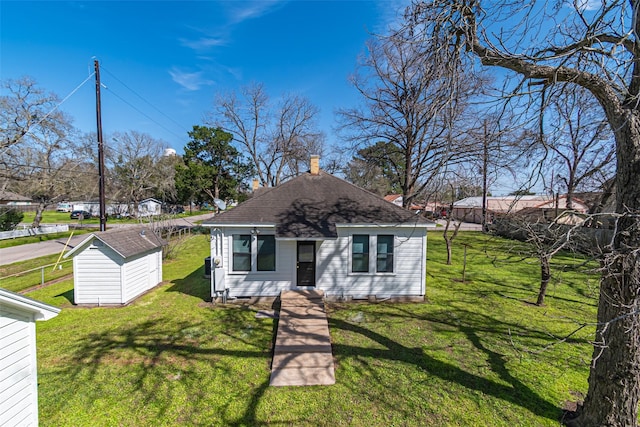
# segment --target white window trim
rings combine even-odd
[[[251,234],[249,233],[237,232],[229,235],[228,240],[229,268],[227,273],[231,275],[267,275],[276,274],[278,271],[278,266],[279,262],[278,257],[279,247],[277,238],[275,240],[275,270],[267,270],[261,271],[257,270],[257,259],[258,255],[257,250],[257,235]],[[251,236],[250,242],[251,246],[251,270],[245,271],[239,271],[233,270],[233,235],[246,235],[248,234]]]
[[[397,235],[391,232],[375,234],[354,232],[349,234],[348,239],[348,267],[347,276],[393,276],[397,275]],[[353,235],[369,235],[369,272],[352,272],[353,250]],[[377,272],[377,235],[389,235],[393,236],[393,272]]]

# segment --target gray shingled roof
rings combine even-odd
[[[3,201],[29,201],[33,200],[28,197],[15,193],[8,191],[0,191],[0,200]]]
[[[421,217],[384,200],[376,195],[325,172],[321,170],[318,175],[305,173],[276,187],[260,191],[251,198],[236,207],[217,215],[202,224],[208,226],[237,225],[243,224],[260,225],[275,225],[277,238],[337,238],[336,224],[352,224],[397,225],[412,224],[425,226],[433,223]]]
[[[67,257],[78,251],[82,247],[94,239],[98,239],[115,251],[125,259],[165,246],[167,242],[156,235],[153,231],[146,227],[135,226],[133,227],[127,227],[115,228],[102,232],[98,232],[94,233],[84,240],[72,250],[64,256]]]

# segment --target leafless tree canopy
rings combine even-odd
[[[574,194],[579,191],[593,191],[599,189],[615,175],[615,145],[611,130],[594,98],[580,87],[559,84],[550,89],[550,94],[545,93],[550,99],[541,117],[543,121],[540,127],[543,132],[541,140],[548,162],[546,169],[548,178],[547,183],[552,190],[563,189],[567,195],[567,208],[572,210]],[[554,181],[558,181],[554,187]]]
[[[399,164],[392,166],[399,172],[404,206],[410,206],[414,199],[429,185],[432,178],[442,171],[446,165],[469,153],[463,125],[470,97],[477,93],[477,81],[472,73],[465,73],[461,62],[441,55],[440,45],[429,40],[424,42],[414,37],[415,28],[410,25],[387,36],[373,39],[368,43],[368,49],[351,81],[361,96],[362,103],[359,108],[344,109],[339,112],[340,128],[343,135],[356,149],[384,142],[392,152],[387,154],[390,159],[399,159]]]
[[[167,168],[160,168],[160,162],[162,158],[163,147],[167,144],[146,134],[135,131],[116,133],[106,142],[106,156],[110,177],[109,188],[111,197],[116,201],[131,203],[130,212],[137,212],[137,204],[145,198],[155,196],[155,191],[159,188],[165,188],[171,185],[166,181],[173,178],[173,171],[166,176]]]
[[[616,146],[616,209],[618,218],[615,238],[602,262],[603,269],[598,310],[598,327],[587,396],[576,421],[579,426],[614,426],[637,425],[640,396],[640,205],[640,113],[639,107],[640,77],[639,4],[636,0],[551,2],[496,2],[484,4],[476,0],[434,0],[414,2],[406,11],[407,28],[420,28],[414,34],[420,40],[430,40],[442,43],[445,56],[455,58],[457,54],[468,53],[479,59],[484,66],[498,67],[511,71],[517,80],[509,84],[510,95],[543,91],[561,82],[578,86],[590,93],[599,103],[614,134]]]
[[[74,129],[70,118],[57,109],[58,99],[54,94],[46,95],[31,78],[23,78],[19,80],[9,80],[3,83],[3,88],[6,92],[0,99],[0,189],[7,188],[30,197],[38,203],[33,227],[39,226],[42,212],[46,207],[67,197],[78,186],[74,179],[84,159],[78,155]]]
[[[305,170],[311,154],[323,155],[325,135],[316,129],[316,119],[319,111],[308,99],[298,95],[284,95],[274,106],[261,83],[242,88],[240,95],[233,93],[217,96],[215,103],[216,109],[206,123],[212,126],[220,127],[234,135],[234,140],[245,154],[252,159],[259,179],[263,185],[276,186],[282,181]]]

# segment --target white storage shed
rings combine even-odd
[[[0,288],[0,426],[38,426],[38,415],[37,392],[36,333],[35,320],[48,320],[58,315],[60,309],[12,292]]]
[[[127,304],[162,281],[162,249],[167,243],[147,227],[125,227],[92,234],[77,246],[67,253],[65,257],[73,256],[74,282],[74,304]]]

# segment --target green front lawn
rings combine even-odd
[[[546,307],[534,307],[539,266],[510,260],[503,240],[465,232],[454,241],[454,266],[445,265],[445,248],[440,234],[430,234],[426,303],[334,304],[327,306],[338,382],[332,386],[270,388],[268,384],[275,320],[255,318],[256,307],[208,304],[208,282],[203,277],[203,258],[209,254],[207,236],[194,236],[184,243],[176,258],[164,264],[165,283],[124,308],[78,308],[72,306],[73,290],[71,280],[29,293],[31,297],[64,308],[58,317],[37,324],[40,425],[49,426],[300,425],[319,426],[532,425],[557,426],[563,404],[586,392],[593,328],[585,328],[562,344],[552,345],[582,322],[594,321],[596,278],[574,270],[579,261],[570,256],[556,257],[556,280],[550,288]],[[462,243],[469,244],[465,282],[461,282]]]
[[[44,224],[84,224],[82,225],[92,224],[99,225],[100,221],[98,217],[93,217],[89,219],[85,219],[81,221],[77,219],[70,219],[70,213],[48,210],[43,212],[41,223]],[[141,220],[137,218],[121,218],[109,217],[107,223],[137,223]],[[211,213],[211,211],[194,211],[190,214],[187,210],[185,213],[168,216],[171,218],[180,218],[203,214]],[[35,211],[30,212],[24,212],[22,223],[30,225],[33,221],[35,217]]]

